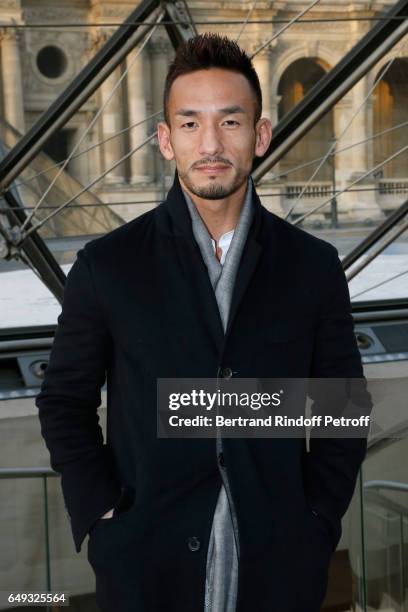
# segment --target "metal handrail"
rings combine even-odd
[[[56,472],[50,467],[28,467],[26,468],[0,468],[0,479],[17,478],[33,478],[42,476],[46,477],[51,476],[53,477],[61,475]]]
[[[386,489],[391,490],[408,492],[408,483],[405,483],[396,481],[384,480],[371,480],[373,481],[368,481],[363,485],[365,489]]]
[[[47,478],[59,476],[60,474],[56,472],[50,467],[28,467],[24,468],[0,468],[0,479],[31,478],[43,478],[44,519],[45,546],[46,558],[46,587],[47,591],[51,591],[51,565],[50,550],[49,531],[48,508],[48,499]],[[52,612],[52,608],[48,606],[46,608],[47,612]]]

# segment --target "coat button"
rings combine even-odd
[[[190,551],[194,552],[198,551],[201,545],[201,543],[199,539],[196,536],[192,536],[188,538],[188,547]]]
[[[232,369],[228,367],[224,367],[226,368],[220,368],[220,376],[224,378],[228,379],[232,377]]]

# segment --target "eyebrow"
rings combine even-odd
[[[224,115],[240,113],[247,113],[240,105],[235,105],[230,107],[225,107],[217,110],[218,113]],[[182,108],[175,111],[175,115],[182,116],[196,116],[202,114],[202,111],[190,109]]]

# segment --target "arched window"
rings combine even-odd
[[[329,68],[325,63],[316,58],[302,58],[292,63],[284,72],[279,82],[278,93],[281,98],[279,104],[278,115],[280,121],[308,92],[324,75]],[[323,156],[327,151],[330,145],[330,140],[333,136],[333,112],[329,111],[284,157],[280,162],[280,173],[283,173],[307,161]],[[288,178],[291,182],[306,181],[316,168],[311,166],[291,173]],[[314,180],[319,181],[330,181],[332,174],[330,159],[320,169]]]
[[[408,94],[408,59],[402,58],[395,60],[377,86],[374,91],[373,120],[373,130],[375,134],[389,129],[404,122],[408,122],[408,110],[407,106]],[[408,141],[408,125],[386,133],[375,139],[373,145],[374,165],[378,164],[406,145]],[[396,157],[392,162],[385,165],[382,170],[384,178],[407,178],[408,158],[408,151]]]

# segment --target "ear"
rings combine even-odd
[[[159,145],[160,150],[164,158],[168,161],[174,160],[174,152],[171,144],[170,137],[170,129],[167,124],[168,123],[162,122],[157,123],[157,134]]]
[[[268,118],[264,117],[257,122],[255,129],[256,133],[255,155],[259,157],[263,156],[268,149],[272,139],[272,123]]]

